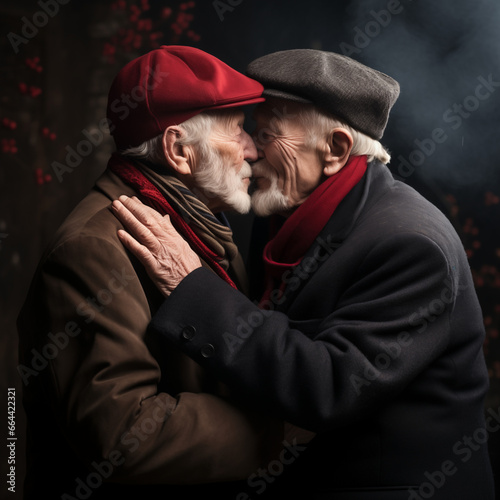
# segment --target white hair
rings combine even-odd
[[[312,146],[316,146],[320,140],[324,140],[334,128],[342,128],[347,130],[353,138],[353,145],[350,156],[366,155],[368,162],[378,159],[384,164],[388,164],[391,158],[390,154],[380,142],[353,128],[341,120],[325,113],[313,106],[303,106],[299,112],[298,117],[307,132],[306,143]]]
[[[202,201],[209,204],[212,199],[217,199],[222,201],[229,207],[240,213],[247,213],[250,209],[251,202],[250,197],[244,188],[243,179],[252,175],[251,166],[243,160],[240,170],[236,172],[233,165],[226,165],[226,162],[211,142],[210,138],[214,128],[223,124],[225,119],[231,116],[234,110],[220,110],[201,113],[181,123],[179,127],[183,129],[183,134],[176,139],[176,144],[182,146],[192,146],[196,157],[196,166],[193,170],[193,178],[196,182],[192,192]],[[163,133],[135,147],[119,151],[124,156],[163,166],[168,166],[163,149]]]
[[[202,157],[206,154],[209,147],[209,137],[213,127],[220,113],[214,112],[201,113],[181,123],[179,126],[184,130],[185,134],[177,139],[176,144],[183,146],[191,144]],[[121,155],[142,161],[165,166],[167,165],[163,149],[163,133],[136,146],[118,151]]]

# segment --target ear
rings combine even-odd
[[[177,143],[178,139],[184,135],[185,131],[180,126],[169,126],[164,132],[162,140],[163,151],[168,165],[181,175],[190,175],[193,173],[194,165],[194,154],[193,149],[189,146],[184,146]]]
[[[332,130],[327,140],[326,152],[324,153],[323,162],[323,173],[327,176],[333,175],[342,169],[348,160],[353,146],[353,139],[350,133],[345,129],[341,128],[337,128]]]

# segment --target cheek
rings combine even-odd
[[[294,176],[293,175],[291,170],[292,166],[286,162],[287,154],[288,150],[284,146],[274,143],[269,146],[269,151],[266,151],[266,159],[272,168],[277,179],[277,186],[280,191],[286,189],[287,181]]]
[[[283,161],[283,154],[279,147],[274,144],[267,147],[264,151],[265,158],[269,164],[275,171],[279,178],[281,178],[286,175],[286,166]]]
[[[238,172],[240,171],[243,165],[244,159],[244,151],[243,147],[239,144],[236,144],[231,150],[230,161],[231,165],[235,167]]]
[[[237,173],[240,171],[243,165],[244,159],[244,153],[243,149],[240,145],[236,144],[230,144],[232,145],[227,145],[224,149],[220,151],[223,161],[226,166],[235,169]]]

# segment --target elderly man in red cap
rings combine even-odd
[[[342,55],[323,51],[299,49],[265,55],[248,65],[248,74],[265,85],[266,102],[257,106],[255,138],[260,160],[253,165],[256,189],[251,201],[258,215],[279,214],[275,232],[263,251],[265,278],[260,307],[185,256],[189,272],[173,292],[169,286],[169,249],[177,245],[169,223],[132,199],[115,202],[116,212],[135,237],[122,233],[121,240],[140,258],[167,298],[153,318],[151,330],[190,356],[236,389],[243,400],[318,434],[297,460],[280,469],[270,464],[263,474],[248,479],[255,495],[273,491],[274,498],[305,498],[321,500],[374,500],[471,499],[494,500],[493,481],[487,446],[488,433],[498,431],[499,415],[490,408],[485,419],[483,404],[489,385],[482,347],[485,333],[481,311],[463,245],[447,217],[410,187],[394,179],[386,165],[391,157],[380,143],[391,108],[399,95],[399,85],[392,78]],[[181,334],[188,325],[195,334],[187,338]]]
[[[135,258],[128,253],[116,235],[121,225],[110,209],[112,201],[121,195],[136,196],[169,218],[206,268],[238,290],[246,291],[244,266],[222,213],[223,209],[246,213],[250,208],[248,188],[251,171],[247,161],[257,160],[257,149],[244,129],[242,106],[263,101],[261,84],[241,74],[205,52],[190,47],[164,46],[131,62],[121,70],[111,87],[108,104],[109,127],[118,149],[89,194],[66,219],[42,259],[19,319],[20,357],[19,371],[24,383],[24,402],[28,423],[26,498],[148,498],[234,498],[242,488],[240,482],[268,461],[282,441],[282,424],[232,404],[227,388],[177,349],[167,348],[147,335],[147,326],[163,298]],[[183,332],[185,339],[194,335],[189,326]]]

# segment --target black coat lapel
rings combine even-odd
[[[287,284],[281,298],[276,304],[275,310],[284,312],[288,310],[297,295],[303,287],[315,273],[320,272],[321,266],[326,260],[325,253],[332,255],[342,244],[346,238],[351,232],[361,214],[378,198],[377,193],[394,180],[386,166],[378,162],[370,162],[365,174],[358,184],[352,189],[339,205],[334,213],[303,258],[300,265],[295,267],[284,279]],[[310,271],[312,266],[314,270]]]

